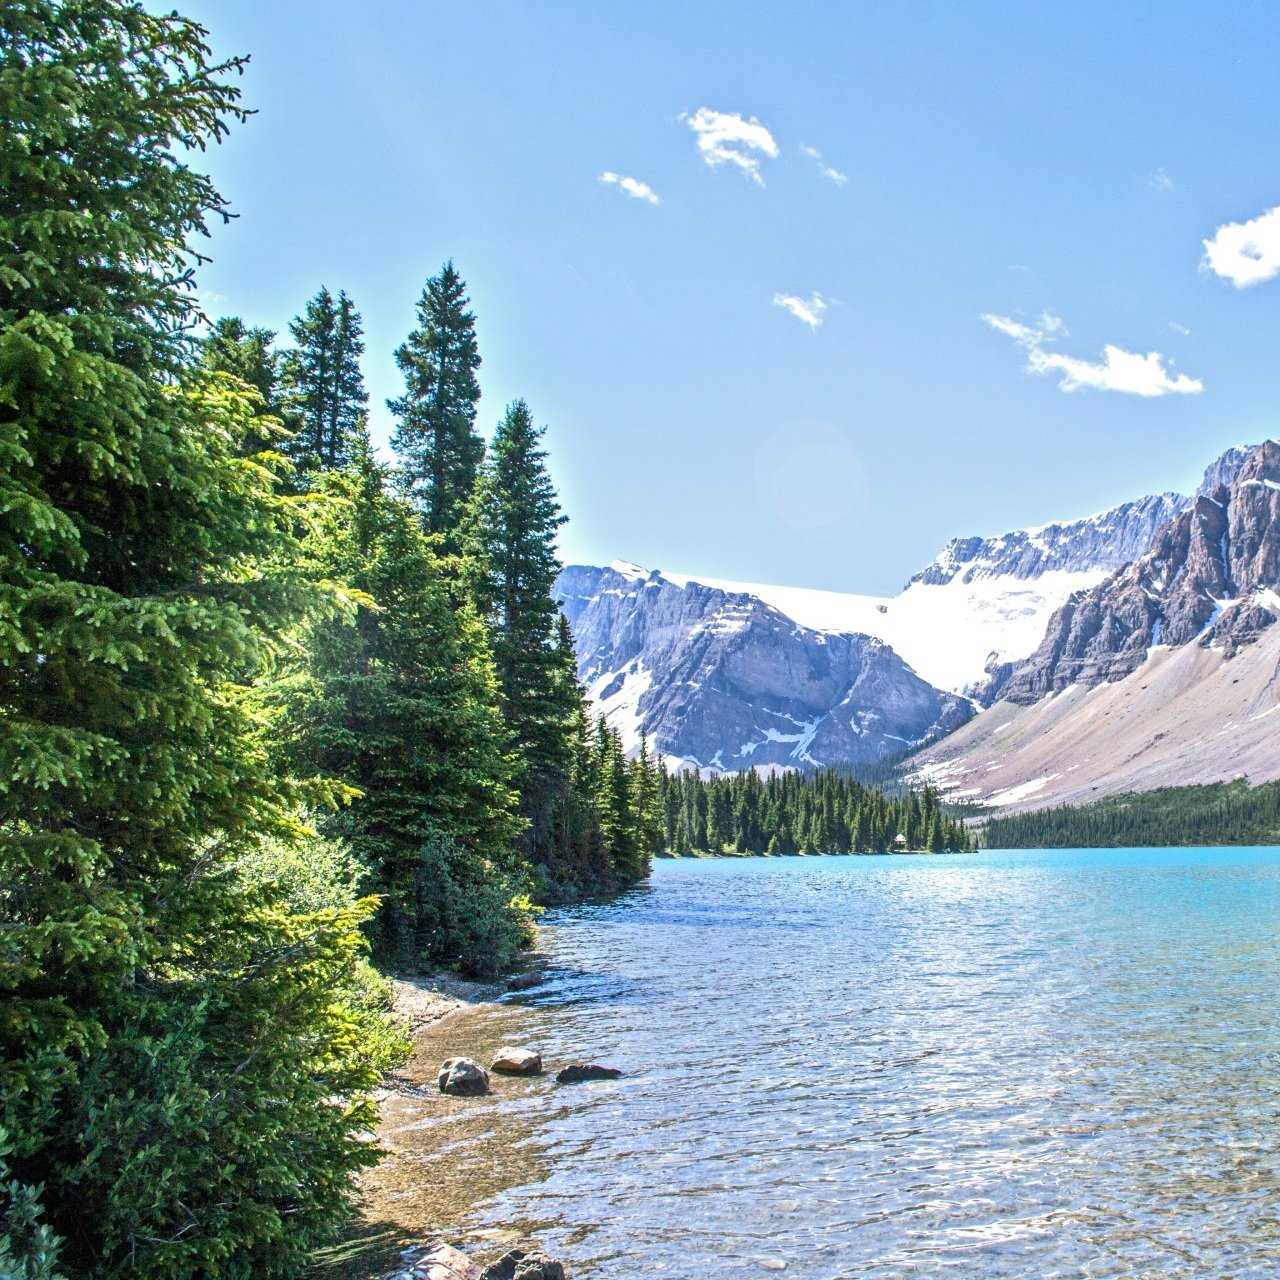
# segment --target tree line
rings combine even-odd
[[[672,775],[661,771],[658,790],[664,849],[678,856],[700,852],[779,855],[811,854],[885,853],[900,845],[912,851],[964,851],[975,847],[961,822],[944,813],[934,789],[904,790],[893,796],[867,786],[835,768],[811,772],[785,771],[763,777],[754,770],[704,779],[690,770]]]
[[[30,1280],[72,1277],[293,1277],[351,1209],[354,1174],[377,1159],[371,1089],[408,1046],[378,969],[438,962],[493,973],[530,939],[536,901],[621,887],[644,875],[657,842],[657,772],[590,717],[577,684],[570,636],[550,596],[560,515],[536,419],[522,401],[509,405],[487,449],[476,427],[480,359],[463,283],[450,263],[428,281],[398,360],[406,389],[393,403],[395,464],[380,463],[369,446],[360,316],[348,295],[320,290],[290,327],[290,346],[237,318],[222,319],[203,337],[193,284],[204,236],[230,209],[196,160],[245,114],[234,81],[244,60],[216,61],[198,24],[120,0],[7,0],[0,9],[0,947],[0,1274]]]
[[[1089,805],[1057,807],[985,820],[982,841],[988,848],[1077,848],[1280,845],[1280,781],[1250,787],[1244,779],[1233,782],[1171,788],[1112,796]]]

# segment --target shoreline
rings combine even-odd
[[[540,1176],[535,1160],[520,1147],[534,1132],[533,1116],[500,1106],[492,1094],[473,1099],[441,1094],[436,1080],[440,1062],[452,1056],[470,1056],[486,1067],[499,1046],[514,1037],[518,1041],[531,1017],[520,1002],[504,1002],[502,997],[525,986],[524,973],[537,972],[544,958],[536,953],[524,958],[527,968],[493,981],[470,981],[441,970],[412,975],[387,975],[395,989],[395,1012],[408,1020],[413,1046],[407,1061],[386,1075],[372,1094],[381,1114],[372,1136],[384,1153],[380,1162],[360,1175],[356,1212],[341,1239],[314,1254],[308,1274],[315,1280],[378,1280],[399,1270],[406,1249],[443,1242],[460,1248],[483,1267],[515,1244],[530,1244],[530,1231],[516,1224],[486,1227],[468,1220],[475,1210],[506,1188]],[[539,1078],[505,1078],[494,1092],[505,1094],[539,1087]]]

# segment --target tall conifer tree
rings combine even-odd
[[[281,380],[280,408],[285,421],[295,435],[284,447],[302,476],[317,470],[332,471],[351,465],[361,445],[367,442],[367,393],[359,363],[364,351],[361,317],[344,291],[336,298],[323,286],[289,327],[297,346],[284,356]]]
[[[190,156],[225,133],[238,97],[196,23],[116,0],[22,0],[0,6],[0,892],[0,1159],[7,1167],[0,1199],[0,1254],[6,1265],[62,1236],[61,1270],[78,1277],[294,1276],[343,1209],[353,1171],[375,1159],[356,1137],[375,1117],[362,1092],[376,1080],[359,1015],[341,1002],[369,905],[309,915],[245,889],[237,867],[270,833],[290,842],[296,793],[266,762],[243,686],[261,674],[276,633],[294,625],[305,597],[288,505],[275,496],[268,474],[237,457],[250,419],[244,399],[191,360],[190,239],[224,211],[223,201]],[[26,1220],[15,1224],[5,1209],[18,1199]]]
[[[467,308],[469,302],[463,281],[450,260],[427,282],[417,306],[418,324],[394,355],[406,383],[405,393],[387,404],[398,420],[390,441],[400,459],[403,482],[429,533],[443,535],[446,551],[458,550],[456,533],[473,491],[485,446],[474,428],[480,391],[476,375],[480,364],[473,314]]]
[[[566,518],[561,513],[541,443],[545,428],[536,427],[526,402],[513,401],[495,433],[477,488],[469,526],[473,595],[487,619],[505,718],[519,754],[535,769],[563,771],[567,768],[572,715],[578,692],[564,689],[560,611],[552,592],[561,567],[556,548],[557,535]]]
[[[384,492],[383,476],[366,451],[348,473],[326,479],[327,489],[345,501],[331,509],[342,516],[322,541],[320,570],[370,597],[351,625],[327,621],[316,628],[310,646],[309,671],[292,708],[293,761],[360,789],[361,795],[333,824],[371,869],[376,890],[385,895],[380,949],[384,959],[400,967],[427,961],[458,961],[475,973],[508,964],[521,940],[520,912],[511,903],[526,889],[514,847],[520,826],[494,674],[483,626],[471,606],[454,601],[418,517],[405,502]]]

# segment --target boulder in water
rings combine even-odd
[[[489,1093],[489,1075],[479,1064],[469,1058],[459,1057],[446,1060],[441,1066],[438,1077],[438,1085],[442,1093],[457,1096],[477,1096]]]
[[[519,1076],[533,1076],[541,1074],[543,1069],[542,1056],[535,1051],[525,1048],[506,1046],[499,1050],[491,1064],[490,1071],[497,1073]]]
[[[570,1084],[591,1081],[616,1079],[624,1075],[621,1070],[597,1064],[573,1064],[560,1070],[555,1077],[558,1084]]]
[[[565,1272],[562,1264],[538,1250],[529,1251],[514,1249],[484,1270],[479,1280],[565,1280]]]

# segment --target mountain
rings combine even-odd
[[[1210,510],[1216,492],[1236,477],[1251,451],[1239,446],[1211,464],[1196,497],[1166,493],[1137,499],[1093,516],[985,537],[955,539],[895,597],[875,597],[651,571],[617,561],[612,568],[569,566],[556,588],[575,635],[581,677],[595,701],[636,747],[642,728],[665,755],[703,767],[740,768],[753,764],[798,765],[866,760],[942,734],[966,718],[965,705],[990,705],[1012,680],[1032,700],[1050,689],[1052,680],[1032,669],[1044,646],[1047,625],[1069,601],[1078,601],[1147,551],[1163,530]],[[1126,650],[1105,660],[1103,667],[1115,675],[1138,654],[1141,626],[1136,621]],[[1136,597],[1123,610],[1139,609]]]
[[[561,573],[556,594],[575,634],[581,678],[595,704],[634,749],[645,731],[657,752],[673,763],[729,771],[755,766],[802,766],[873,760],[954,729],[973,713],[967,700],[939,691],[914,673],[889,646],[871,636],[816,630],[801,625],[755,595],[717,588],[616,562],[612,567],[570,566]]]
[[[1280,559],[1280,444],[1269,440],[1210,472],[1193,502],[1159,529],[1142,555],[1091,588],[1073,594],[1051,618],[1042,642],[1005,684],[1001,699],[964,731],[921,756],[922,773],[950,790],[989,803],[1036,807],[1130,789],[1220,780],[1245,774],[1256,782],[1280,776],[1272,714],[1280,705]]]
[[[954,539],[931,564],[911,579],[911,584],[945,585],[959,578],[966,583],[992,578],[1035,579],[1054,572],[1091,573],[1100,569],[1114,569],[1132,560],[1144,552],[1156,530],[1189,505],[1192,500],[1172,492],[1142,498],[1087,518],[1006,533],[994,538]],[[1214,472],[1223,469],[1223,459],[1213,467]]]

